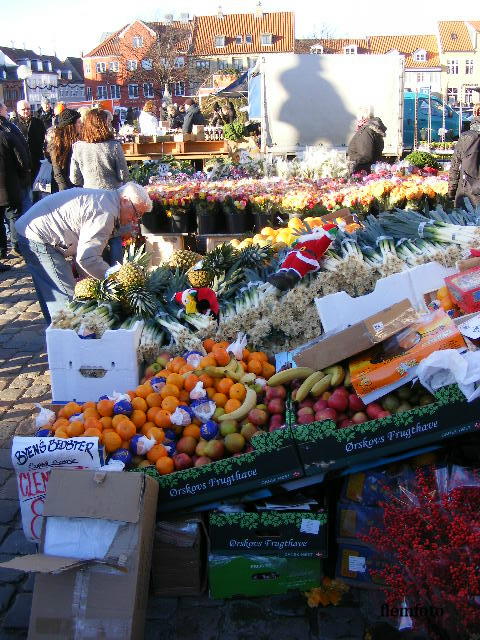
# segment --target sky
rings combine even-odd
[[[151,0],[80,0],[76,2],[61,0],[0,0],[1,11],[0,28],[0,45],[29,48],[47,54],[57,53],[62,59],[68,56],[80,56],[82,52],[86,53],[100,43],[102,34],[115,31],[136,18],[147,20],[161,20],[164,15],[170,13],[177,17],[182,13],[201,15],[215,15],[220,5],[225,13],[240,13],[254,10],[258,0],[170,0],[157,4]],[[317,37],[326,31],[335,37],[362,37],[369,35],[412,33],[422,34],[435,33],[436,20],[480,20],[480,8],[477,2],[465,0],[461,4],[447,0],[438,0],[431,2],[412,0],[393,2],[386,0],[329,0],[322,2],[315,0],[263,0],[262,5],[265,11],[290,11],[294,3],[296,37]]]

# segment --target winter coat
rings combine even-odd
[[[31,158],[31,185],[34,181],[40,168],[40,162],[44,157],[44,142],[46,131],[45,127],[42,121],[34,116],[28,119],[26,119],[15,116],[12,121],[22,133],[27,142]]]
[[[219,127],[224,125],[225,121],[223,115],[221,111],[214,111],[211,119],[210,124],[213,127]]]
[[[83,141],[75,142],[72,149],[69,178],[72,184],[94,189],[116,189],[123,184],[128,181],[129,173],[121,143],[116,140],[109,140],[104,142],[90,143]]]
[[[354,173],[362,170],[369,171],[372,164],[381,159],[384,146],[384,142],[385,128],[379,119],[374,119],[375,121],[371,120],[357,131],[350,142],[347,153],[350,161],[350,173]],[[380,127],[377,121],[381,123]]]
[[[138,119],[141,134],[147,136],[156,135],[158,132],[159,122],[155,115],[150,112],[142,111],[141,112]]]
[[[226,114],[223,110],[222,113],[222,117],[225,124],[229,124],[233,123],[236,119],[236,114],[235,110],[231,107],[228,107]]]
[[[0,206],[10,206],[13,210],[20,207],[22,196],[22,191],[30,187],[30,154],[25,140],[19,130],[10,121],[0,116]]]
[[[62,168],[58,162],[54,161],[50,153],[48,153],[48,158],[52,165],[52,193],[72,188],[75,186],[70,179],[70,168],[73,146],[67,155],[65,164]]]
[[[182,127],[182,132],[190,134],[192,131],[193,125],[205,125],[205,119],[198,105],[193,104],[188,107],[186,112]]]
[[[37,111],[35,115],[39,119],[43,122],[45,129],[48,130],[53,124],[54,112],[52,108],[45,112],[41,106]]]
[[[450,167],[448,193],[450,198],[454,199],[455,207],[465,208],[464,198],[467,197],[474,206],[480,204],[480,195],[473,194],[471,185],[462,174],[461,166],[467,150],[471,144],[480,134],[480,118],[476,117],[470,124],[470,130],[462,134],[456,144]]]
[[[77,263],[87,274],[98,279],[103,279],[109,266],[102,258],[102,253],[108,241],[120,224],[120,197],[118,191],[98,190],[75,188],[56,193],[40,200],[18,219],[15,225],[18,234],[34,242],[42,243],[55,247],[66,256],[76,256]]]

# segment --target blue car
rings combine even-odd
[[[417,141],[428,140],[429,114],[429,101],[430,99],[431,121],[431,141],[437,141],[441,140],[441,135],[439,135],[439,129],[445,128],[449,133],[446,139],[456,139],[465,127],[460,125],[460,115],[447,104],[443,103],[441,99],[434,95],[429,96],[425,93],[404,92],[404,101],[403,138],[403,144],[405,148],[413,148],[414,138],[415,106],[415,95],[417,98]],[[468,118],[467,114],[462,114],[462,122],[467,122]],[[445,117],[443,120],[443,112],[445,109]]]

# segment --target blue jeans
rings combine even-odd
[[[18,240],[18,234],[15,228],[15,224],[16,220],[28,210],[33,205],[32,198],[32,193],[29,187],[21,190],[21,206],[17,209],[7,209],[5,216],[9,221],[10,233],[10,240],[12,247],[17,244]]]
[[[110,266],[114,266],[118,261],[121,265],[123,261],[124,249],[122,243],[122,236],[116,236],[111,238],[108,242],[109,248],[109,262]]]
[[[50,245],[34,242],[22,236],[18,236],[18,246],[33,280],[41,309],[47,323],[51,324],[51,316],[65,306],[73,296],[75,284],[71,266],[60,251]]]

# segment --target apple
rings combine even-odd
[[[350,394],[350,392],[343,386],[339,386],[335,388],[334,393],[339,393],[344,395],[348,397]]]
[[[311,423],[315,421],[315,416],[312,414],[302,414],[297,417],[297,423],[302,425]]]
[[[251,410],[248,414],[248,418],[251,423],[256,426],[260,426],[266,424],[268,420],[268,415],[266,411],[262,408],[257,407]]]
[[[341,413],[347,409],[348,403],[348,398],[343,393],[335,391],[330,397],[327,402],[329,408],[333,409]]]
[[[340,428],[344,428],[349,427],[355,424],[351,419],[348,418],[341,421],[338,426]]]
[[[314,404],[314,400],[308,398],[299,403],[299,407],[301,408],[305,407],[309,407],[313,408]]]
[[[224,420],[220,425],[220,432],[223,437],[227,436],[229,434],[236,433],[238,430],[238,425],[237,421],[233,420]]]
[[[171,358],[171,355],[165,352],[163,352],[157,357],[156,362],[161,365],[161,368],[164,369]]]
[[[352,421],[356,424],[360,424],[368,421],[369,419],[366,413],[362,411],[360,411],[355,413],[352,417]]]
[[[365,405],[361,399],[357,395],[353,393],[349,395],[349,407],[352,412],[354,412],[361,411],[365,409]]]
[[[279,398],[272,398],[268,403],[267,407],[268,411],[272,414],[283,414],[285,407],[285,401]]]
[[[213,419],[218,421],[218,418],[223,415],[224,415],[225,411],[223,407],[217,407],[214,412],[213,417]]]
[[[314,411],[317,412],[327,408],[328,406],[328,404],[326,400],[324,400],[320,399],[315,402],[313,406]]]
[[[282,385],[280,385],[276,387],[268,387],[267,385],[266,392],[266,399],[269,400],[275,398],[285,399],[286,397],[286,388]]]
[[[336,421],[337,417],[337,412],[332,408],[327,408],[319,412],[317,412],[318,418],[316,418],[320,421],[331,420]]]
[[[188,454],[184,453],[180,453],[173,456],[174,465],[176,470],[181,470],[189,468],[193,466],[192,458]]]
[[[242,451],[245,445],[246,441],[244,437],[239,433],[231,433],[226,436],[224,442],[226,450],[231,453],[238,453]]]
[[[200,457],[204,457],[205,455],[205,450],[207,443],[207,441],[201,438],[197,445],[195,451],[196,455]]]
[[[195,460],[194,465],[196,467],[198,467],[203,466],[212,462],[212,461],[209,457],[205,456],[200,456]]]
[[[223,441],[219,440],[211,439],[213,440],[208,441],[207,445],[205,449],[205,455],[213,460],[217,460],[223,458],[225,451],[225,447]]]
[[[380,419],[385,418],[392,415],[389,411],[383,411],[378,413],[377,418]]]
[[[284,423],[283,416],[279,414],[275,414],[271,416],[269,424],[269,432],[271,432],[275,430],[280,429],[284,427]]]
[[[197,445],[197,440],[191,436],[184,436],[177,442],[176,449],[177,453],[183,453],[187,454],[191,456],[195,453]]]
[[[384,410],[382,406],[380,404],[376,403],[372,403],[366,406],[366,412],[369,418],[373,419],[377,419],[379,413],[383,412]]]
[[[243,437],[249,442],[254,435],[258,431],[256,426],[251,423],[248,423],[243,425],[240,432]]]

